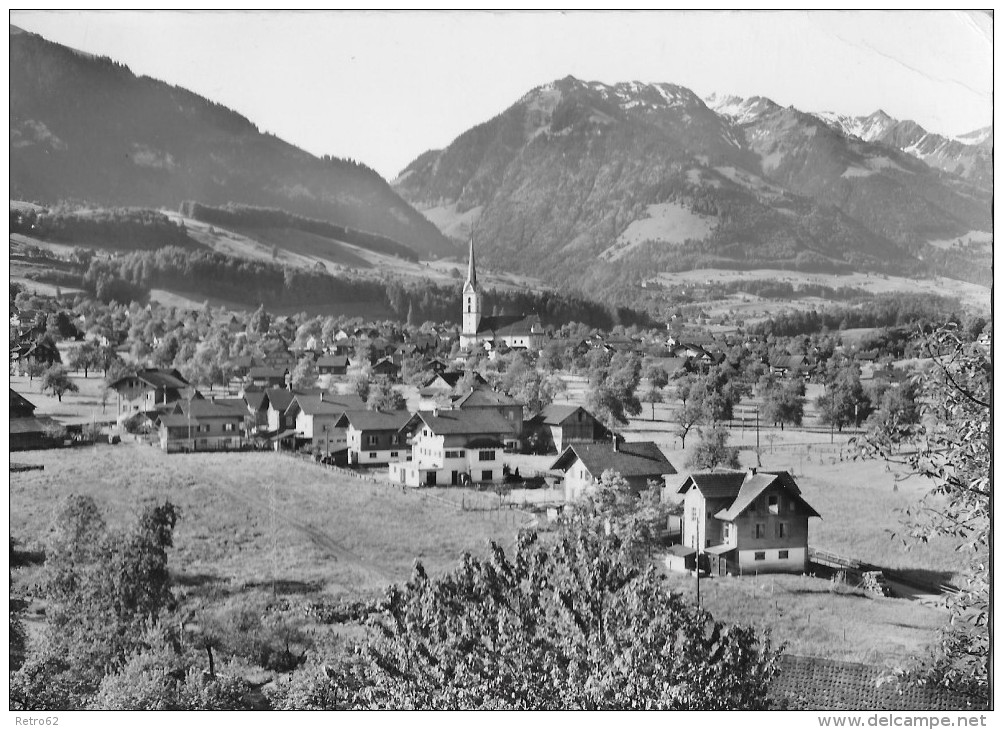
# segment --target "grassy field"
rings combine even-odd
[[[112,525],[127,525],[144,504],[168,499],[182,509],[170,562],[181,587],[212,587],[217,592],[232,593],[276,584],[278,592],[353,597],[375,593],[391,582],[406,580],[417,557],[432,571],[453,567],[464,550],[483,552],[491,538],[509,544],[517,531],[507,514],[462,511],[428,495],[340,475],[297,458],[269,453],[167,455],[147,445],[127,441],[119,445],[17,453],[17,462],[44,465],[44,470],[11,474],[11,535],[28,549],[43,548],[55,506],[68,494],[91,495]]]

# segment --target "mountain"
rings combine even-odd
[[[867,117],[851,117],[824,111],[815,115],[834,129],[867,142],[879,143],[897,149],[925,162],[929,166],[951,173],[987,190],[991,190],[993,181],[992,158],[992,126],[987,127],[953,138],[930,132],[912,120],[899,121],[889,116],[881,109]]]
[[[630,82],[611,85],[566,78],[535,88],[498,116],[463,133],[444,149],[425,152],[401,172],[393,186],[450,236],[475,231],[482,259],[491,266],[540,275],[552,284],[577,286],[594,292],[634,286],[658,271],[710,266],[748,268],[768,266],[831,272],[848,269],[919,272],[924,242],[990,229],[989,196],[960,178],[943,173],[899,151],[844,135],[811,115],[780,107],[764,97],[714,99],[715,110],[690,90],[677,85]]]
[[[428,256],[450,255],[455,247],[372,170],[353,161],[316,157],[258,129],[252,122],[235,112],[184,89],[146,77],[137,77],[125,66],[112,60],[81,53],[10,25],[10,197],[52,203],[62,200],[108,206],[177,207],[188,199],[209,205],[232,203],[283,209],[295,214],[386,237]]]

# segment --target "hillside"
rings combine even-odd
[[[383,178],[365,166],[348,160],[315,157],[269,134],[260,132],[252,122],[233,111],[187,91],[147,77],[137,77],[127,67],[111,60],[81,53],[10,26],[10,197],[50,204],[63,200],[106,206],[130,206],[176,209],[186,199],[217,206],[231,203],[269,207],[389,238],[430,258],[456,253],[452,245],[435,227],[396,194]]]
[[[905,153],[836,132],[817,118],[757,97],[735,113],[714,110],[689,89],[671,84],[620,83],[613,86],[568,77],[534,89],[496,117],[463,133],[445,149],[425,152],[403,170],[394,183],[396,190],[451,236],[474,230],[484,261],[537,275],[553,284],[573,286],[597,293],[625,292],[656,272],[711,266],[744,269],[766,267],[835,272],[855,270],[913,274],[928,271],[926,243],[991,230],[989,194],[955,176],[933,169]]]

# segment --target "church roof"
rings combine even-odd
[[[482,317],[477,329],[478,334],[489,332],[496,336],[525,336],[533,333],[534,329],[538,332],[543,328],[538,315],[495,315]]]
[[[468,273],[467,279],[464,286],[464,290],[468,287],[475,289],[477,288],[475,261],[473,239],[473,235],[471,235],[469,246]]]

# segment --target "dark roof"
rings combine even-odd
[[[174,414],[163,414],[157,419],[161,426],[168,427],[179,427],[198,424],[198,420],[194,417],[189,421],[186,415],[173,413]]]
[[[262,410],[266,403],[264,391],[249,391],[245,390],[244,395],[244,401],[249,408],[254,411]]]
[[[411,417],[411,412],[406,410],[382,411],[362,409],[346,410],[338,422],[339,427],[343,423],[361,431],[378,430],[390,430],[397,431],[407,423]]]
[[[13,417],[9,421],[9,434],[22,434],[43,433],[47,427],[62,425],[58,421],[46,416]]]
[[[585,409],[580,406],[561,404],[550,404],[532,419],[533,421],[549,425],[558,425],[564,422],[578,411],[581,410],[588,413]]]
[[[194,418],[244,417],[246,410],[246,406],[228,402],[222,402],[218,400],[214,402],[203,399],[190,401],[178,401],[177,405],[180,412],[186,415],[190,414]]]
[[[696,486],[706,499],[717,499],[724,498],[733,499],[738,496],[747,473],[740,471],[728,472],[695,473],[690,475],[679,488],[678,493],[685,494],[691,486]]]
[[[423,387],[427,388],[440,379],[446,384],[453,388],[468,374],[464,371],[446,371],[431,376],[423,383]],[[486,384],[486,380],[476,371],[472,371],[474,376],[474,382],[478,384]]]
[[[11,418],[24,417],[30,417],[34,412],[37,407],[21,395],[12,389],[9,389],[9,414]]]
[[[477,328],[478,333],[490,332],[497,336],[511,336],[530,335],[534,328],[539,332],[543,331],[539,316],[535,315],[496,315],[482,317]]]
[[[469,410],[423,411],[418,412],[411,417],[405,426],[409,426],[418,419],[424,422],[435,435],[478,434],[509,434],[512,430],[512,423],[499,413],[488,409]]]
[[[292,391],[282,388],[272,388],[264,390],[264,394],[268,400],[269,407],[279,411],[285,411],[288,407],[295,395]]]
[[[827,659],[783,654],[780,659],[779,669],[769,687],[768,694],[775,707],[789,709],[823,711],[855,711],[872,710],[905,711],[958,710],[971,708],[967,697],[933,685],[910,685],[899,680],[886,668]]]
[[[238,368],[252,368],[255,364],[255,359],[251,356],[241,356],[233,358],[232,363],[233,367]]]
[[[230,406],[242,413],[246,411],[248,405],[244,398],[216,398],[214,403],[223,405]]]
[[[317,367],[347,367],[349,359],[347,355],[326,355],[321,357],[317,361]]]
[[[806,362],[806,358],[802,355],[775,355],[770,360],[771,367],[789,369],[796,369],[804,366]]]
[[[160,369],[149,368],[136,371],[135,376],[127,375],[119,379],[109,386],[114,388],[124,381],[134,377],[156,389],[163,388],[180,390],[191,386],[176,369]]]
[[[575,444],[568,446],[550,468],[566,471],[576,460],[580,460],[593,477],[597,478],[607,470],[612,470],[623,477],[652,476],[678,473],[655,443],[651,442],[619,443],[617,448],[611,443]]]
[[[455,403],[455,407],[460,408],[479,408],[505,406],[523,406],[521,402],[504,393],[491,390],[487,388],[475,388],[468,393],[460,397]]]

